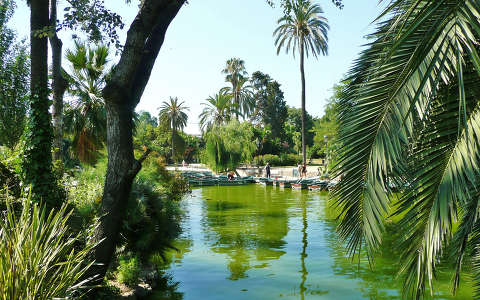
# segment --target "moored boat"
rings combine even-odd
[[[322,180],[317,180],[308,185],[308,189],[314,191],[327,191],[328,189],[328,181]]]
[[[292,186],[292,182],[287,180],[282,180],[284,181],[279,181],[279,187],[282,188],[291,188]]]

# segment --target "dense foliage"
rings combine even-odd
[[[255,101],[255,108],[251,118],[252,122],[257,124],[261,124],[271,130],[273,138],[285,139],[284,127],[284,124],[287,118],[287,107],[283,92],[280,88],[281,86],[278,82],[274,80],[267,74],[258,71],[253,73],[250,80],[253,88],[253,97]]]
[[[28,108],[29,82],[29,74],[30,62],[27,47],[23,42],[18,42],[16,35],[11,29],[7,27],[7,23],[13,12],[13,2],[5,1],[0,6],[0,68],[2,71],[0,73],[0,144],[8,147],[13,148],[17,145],[24,131],[26,120],[26,115]]]

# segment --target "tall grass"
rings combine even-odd
[[[56,211],[51,211],[46,217],[46,211],[26,199],[20,217],[16,216],[10,204],[7,203],[7,209],[0,220],[0,299],[17,300],[69,299],[79,297],[88,280],[80,280],[92,263],[86,263],[88,254],[94,245],[88,245],[77,250],[80,235],[71,236],[67,223],[71,213],[66,211],[65,206]]]

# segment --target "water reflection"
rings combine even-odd
[[[378,256],[372,272],[364,258],[357,264],[347,257],[335,231],[335,212],[326,205],[327,195],[303,191],[279,190],[275,188],[252,185],[231,187],[210,187],[193,190],[193,196],[185,201],[187,216],[182,226],[184,233],[175,246],[181,251],[172,254],[166,272],[172,276],[164,290],[168,292],[152,300],[188,300],[207,299],[211,300],[270,299],[308,300],[327,299],[364,299],[387,300],[400,299],[401,281],[395,276],[398,269],[398,255],[395,251],[395,240],[399,238],[391,231],[385,248]],[[471,299],[471,287],[462,287],[456,297],[449,296],[449,277],[444,277],[438,283],[439,292],[434,299]]]
[[[289,229],[287,216],[288,204],[274,196],[277,194],[270,189],[259,189],[251,185],[248,191],[243,190],[227,189],[223,187],[214,187],[202,190],[202,198],[207,199],[204,203],[202,226],[207,240],[207,244],[213,252],[228,256],[227,268],[231,274],[226,279],[235,280],[248,277],[247,271],[253,268],[267,268],[271,260],[277,260],[286,253],[283,249],[286,243],[283,238],[287,235]]]
[[[302,241],[301,264],[301,271],[302,277],[301,275],[302,280],[301,281],[300,288],[301,300],[305,300],[305,293],[306,289],[305,284],[307,277],[308,274],[305,262],[305,258],[307,257],[306,248],[307,250],[308,241],[307,236],[308,238],[307,231],[308,226],[307,215],[307,205],[305,199],[302,199],[302,221],[303,225],[302,232]]]

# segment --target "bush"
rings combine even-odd
[[[263,156],[263,160],[265,164],[268,163],[272,166],[278,166],[282,165],[282,162],[279,156],[270,154],[266,154],[264,155]]]
[[[126,285],[129,287],[135,287],[139,283],[139,279],[141,270],[141,266],[137,257],[135,256],[131,257],[123,257],[119,259],[119,265],[116,272],[115,276],[117,281]]]
[[[258,166],[263,166],[267,164],[268,163],[272,166],[293,166],[295,165],[302,160],[301,156],[294,154],[283,154],[280,156],[269,154],[264,154],[266,155],[261,155],[254,157],[253,162],[255,164]]]
[[[180,222],[181,216],[181,211],[179,205],[179,201],[188,191],[188,183],[184,178],[169,172],[165,169],[163,163],[158,157],[152,156],[145,161],[141,172],[139,173],[134,182],[126,213],[127,213],[122,229],[121,234],[124,238],[125,244],[125,251],[141,254],[140,258],[142,262],[148,261],[150,255],[156,252],[163,252],[171,247],[171,243],[181,232]]]
[[[188,182],[183,178],[166,170],[164,158],[153,152],[143,163],[142,169],[133,182],[132,189],[127,205],[125,218],[120,233],[121,239],[117,248],[117,258],[129,254],[129,258],[134,254],[139,270],[144,263],[148,263],[151,255],[155,253],[162,253],[171,248],[171,243],[180,233],[181,229],[180,225],[181,213],[179,201],[188,191]],[[99,159],[95,167],[88,166],[73,172],[73,176],[66,178],[65,182],[69,193],[69,204],[74,207],[74,228],[80,230],[90,224],[96,219],[99,212],[103,191],[103,185],[106,167],[106,157]],[[124,258],[118,273],[122,281],[129,281],[132,286],[134,281],[128,278],[135,273],[129,271],[132,267],[133,262]]]
[[[94,245],[89,245],[82,249],[78,249],[77,241],[81,239],[80,235],[70,237],[67,222],[70,216],[64,206],[56,212],[52,211],[47,217],[45,210],[34,204],[32,207],[28,198],[24,203],[20,217],[16,217],[8,203],[6,214],[0,221],[0,293],[3,299],[22,300],[69,298],[79,295],[80,289],[85,282],[78,282],[92,264],[87,262],[87,255]]]
[[[295,166],[302,161],[302,157],[301,155],[293,154],[283,154],[281,155],[282,165],[285,166]]]

